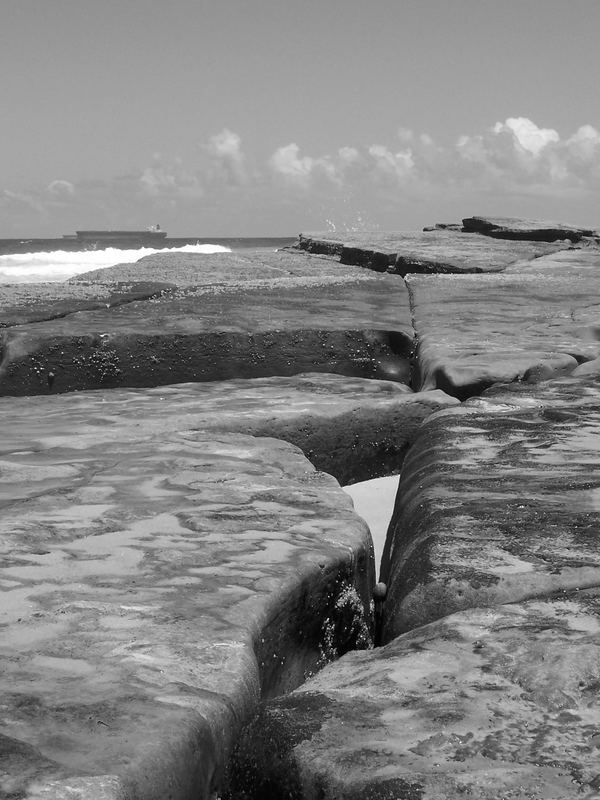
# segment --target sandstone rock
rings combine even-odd
[[[0,296],[0,328],[3,328],[54,319],[82,311],[115,307],[135,301],[156,299],[163,292],[173,288],[173,285],[165,282],[132,280],[109,283],[83,283],[16,284],[2,285]]]
[[[578,366],[572,373],[573,377],[590,376],[596,376],[600,375],[600,358],[597,358],[591,361],[586,362]]]
[[[571,225],[560,222],[497,217],[472,217],[463,219],[463,230],[467,232],[475,232],[496,238],[503,238],[519,240],[546,241],[566,240],[576,243],[586,238],[595,237],[597,233],[594,229]]]
[[[459,800],[466,796],[484,800],[563,800],[596,797],[600,788],[598,757],[600,734],[597,683],[600,678],[600,598],[597,589],[549,600],[465,611],[417,629],[374,651],[349,653],[288,696],[270,701],[239,743],[234,774],[235,790],[231,796],[255,800],[264,797],[292,797],[298,800],[361,800],[365,798],[419,800]]]
[[[132,800],[132,794],[125,790],[121,781],[116,776],[106,775],[105,776],[83,777],[76,777],[58,781],[46,781],[42,784],[37,784],[29,787],[25,800]]]
[[[56,447],[135,441],[141,438],[148,439],[178,430],[207,430],[276,437],[297,445],[317,467],[333,475],[344,484],[398,472],[407,449],[413,440],[422,421],[435,411],[456,405],[458,401],[439,391],[412,393],[404,384],[314,373],[296,376],[178,385],[145,389],[125,389],[69,393],[52,397],[0,398],[0,415],[3,421],[2,446],[14,450],[43,450]]]
[[[0,746],[10,769],[0,779],[1,790],[12,796],[67,797],[69,782],[89,775],[95,787],[101,776],[111,776],[130,798],[209,798],[219,793],[232,738],[256,705],[260,690],[266,697],[292,689],[331,658],[349,648],[369,646],[372,622],[370,607],[374,573],[369,532],[334,479],[316,471],[294,446],[271,439],[213,433],[175,432],[145,440],[88,444],[81,434],[41,450],[3,447],[1,484],[0,728],[10,747]]]
[[[414,384],[418,389],[439,388],[462,399],[478,394],[493,383],[517,380],[541,380],[563,372],[572,372],[580,362],[596,358],[600,353],[600,344],[592,328],[586,325],[589,306],[594,316],[595,278],[582,274],[576,280],[568,274],[547,277],[512,275],[453,276],[408,276],[407,281],[411,293],[415,331],[418,343],[417,358],[420,375]]]
[[[562,223],[514,218],[477,216],[463,219],[463,231],[468,232],[473,232],[496,238],[507,239],[551,242],[568,239],[572,242],[578,242],[584,237],[594,235],[594,230],[574,226]]]
[[[550,276],[570,277],[574,280],[581,278],[592,279],[600,272],[600,248],[594,245],[590,246],[573,247],[553,253],[528,261],[519,261],[508,266],[505,271],[507,274],[516,273],[523,275],[534,274],[540,279]]]
[[[63,314],[60,318],[9,327],[0,333],[0,395],[44,394],[94,388],[162,385],[193,380],[202,381],[293,374],[312,370],[408,382],[412,331],[408,298],[404,284],[389,276],[378,276],[356,269],[334,265],[335,274],[317,270],[309,256],[273,253],[274,265],[288,259],[287,271],[260,261],[246,260],[245,266],[223,262],[220,274],[218,257],[196,256],[196,268],[200,275],[193,284],[194,259],[185,259],[180,286],[177,282],[179,258],[171,264],[169,255],[153,256],[149,263],[102,270],[104,283],[111,277],[122,285],[139,267],[138,279],[164,281],[168,271],[175,287],[147,300],[136,300],[114,307]],[[243,278],[234,279],[238,270]]]
[[[335,243],[341,263],[361,266],[380,272],[386,271],[404,276],[409,273],[482,273],[503,271],[509,264],[525,262],[566,247],[565,243],[557,244],[501,241],[457,232],[452,226],[421,233],[409,232],[386,233],[368,232],[347,234],[343,239],[334,239],[340,234],[307,234],[300,237],[297,247],[312,252],[323,252]]]
[[[332,800],[463,797],[560,800],[600,793],[596,766],[600,559],[595,536],[600,508],[593,476],[599,455],[600,385],[591,376],[599,359],[595,271],[600,250],[595,241],[542,243],[491,238],[441,225],[427,234],[354,235],[341,241],[300,238],[306,251],[252,256],[160,256],[84,276],[65,284],[66,295],[35,287],[0,300],[1,394],[50,393],[91,386],[116,388],[48,397],[0,398],[3,432],[0,448],[0,663],[0,793],[40,800],[212,799],[221,793],[232,741],[263,693],[268,705],[240,747],[232,797],[320,797]],[[375,588],[370,536],[333,479],[317,472],[289,444],[255,436],[274,436],[300,446],[313,463],[347,483],[398,469],[409,443],[417,441],[406,461],[381,583]],[[502,275],[409,276],[423,387],[444,387],[462,399],[493,384],[482,399],[461,406],[438,389],[411,395],[407,385],[412,331],[407,295],[398,276],[410,272],[506,272]],[[351,653],[286,698],[270,701],[349,648],[367,646],[384,607],[385,638],[407,631],[378,651]],[[275,374],[279,376],[211,383],[211,378]],[[132,389],[190,379],[204,383]],[[393,377],[395,381],[363,381],[357,375]],[[305,369],[345,373],[299,375]],[[564,371],[570,376],[535,385]]]
[[[600,585],[600,557],[595,532],[600,521],[600,506],[593,476],[600,462],[600,387],[595,380],[564,380],[533,387],[524,386],[487,393],[485,398],[470,401],[457,408],[436,413],[422,425],[418,439],[405,460],[381,574],[388,587],[383,638],[387,642],[400,633],[462,609],[507,603]]]
[[[412,394],[402,384],[313,375],[139,389],[71,393],[47,398],[0,398],[4,430],[0,455],[0,584],[4,597],[0,612],[0,727],[16,743],[5,770],[10,786],[34,800],[213,797],[220,789],[233,737],[260,697],[285,691],[345,649],[370,644],[374,566],[369,531],[333,478],[317,472],[290,444],[244,434],[273,435],[300,443],[313,459],[349,480],[396,458],[396,470],[421,421],[432,411],[457,402],[439,392]]]

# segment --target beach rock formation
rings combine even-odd
[[[532,220],[525,220],[517,218],[475,216],[462,219],[464,232],[473,232],[496,238],[504,239],[552,242],[558,240],[569,240],[574,243],[579,242],[582,238],[597,235],[596,231],[592,229],[579,227],[563,223]]]
[[[425,422],[405,462],[387,548],[382,565],[382,578],[388,585],[384,639],[388,641],[403,632],[464,608],[492,606],[600,586],[600,550],[594,533],[600,524],[600,509],[592,476],[600,465],[599,441],[600,383],[582,378],[551,382],[517,392],[498,392],[437,414]]]
[[[414,384],[420,389],[439,388],[462,399],[475,395],[497,382],[544,379],[563,372],[571,372],[582,362],[597,358],[600,353],[600,340],[584,321],[594,294],[595,278],[592,273],[580,274],[575,281],[571,272],[565,275],[555,271],[550,275],[532,274],[526,275],[512,274],[470,276],[440,276],[434,280],[425,276],[408,276],[407,283],[411,292],[417,346],[418,378]],[[594,251],[593,258],[600,268],[600,251]]]
[[[0,300],[0,408],[4,425],[0,451],[0,794],[15,800],[241,800],[290,797],[294,800],[459,800],[561,800],[600,797],[598,708],[600,607],[599,482],[600,359],[597,290],[600,245],[592,229],[491,218],[471,218],[418,233],[302,234],[295,247],[279,253],[158,256],[82,276],[61,286],[10,287]],[[400,472],[400,486],[377,585],[370,533],[339,485]]]
[[[416,629],[374,651],[349,653],[289,695],[269,701],[238,743],[231,796],[255,800],[264,797],[280,797],[360,800],[364,798],[418,800],[459,800],[463,798],[527,800],[593,798],[599,793],[598,750],[600,743],[598,681],[600,677],[600,597],[597,589],[560,596],[554,602],[535,601],[460,612]]]
[[[116,775],[128,797],[160,798],[209,797],[223,782],[222,770],[241,720],[255,708],[259,696],[276,695],[294,688],[322,665],[348,649],[368,647],[372,641],[371,593],[374,582],[372,547],[366,524],[353,513],[350,501],[333,478],[316,470],[295,447],[274,439],[215,433],[175,432],[140,440],[86,445],[85,438],[3,456],[2,515],[0,722],[3,733],[0,792],[22,798],[31,782],[93,776]],[[98,797],[97,788],[90,788],[86,797]]]
[[[407,287],[388,275],[383,281],[371,273],[321,260],[315,266],[304,254],[285,254],[288,269],[281,268],[282,254],[265,254],[261,262],[228,254],[179,256],[171,265],[168,255],[156,255],[141,263],[137,280],[161,288],[138,300],[138,283],[130,284],[130,301],[125,302],[127,281],[133,274],[131,265],[102,270],[68,282],[67,300],[50,302],[43,287],[29,288],[30,299],[25,298],[20,316],[14,311],[15,301],[8,292],[4,301],[8,322],[0,334],[0,395],[27,395],[124,386],[153,386],[192,381],[209,381],[317,371],[408,382],[412,332]],[[100,296],[119,297],[120,301],[84,310],[79,299],[82,285],[91,285]],[[75,298],[71,313],[65,310],[71,295]]]
[[[403,276],[409,273],[426,274],[500,272],[513,263],[534,259],[567,247],[566,243],[550,244],[535,242],[491,241],[478,235],[467,235],[447,227],[423,232],[371,233],[354,233],[345,240],[340,241],[335,234],[302,234],[294,247],[310,253],[330,255],[334,253],[339,256],[340,263],[359,266],[379,272],[387,272]]]
[[[274,437],[298,446],[317,468],[329,473],[345,484],[398,473],[407,450],[416,437],[420,424],[434,411],[458,405],[458,401],[440,391],[413,393],[402,383],[360,379],[320,373],[295,376],[179,385],[149,389],[116,389],[109,391],[79,392],[51,397],[33,397],[19,403],[9,398],[0,398],[0,413],[4,423],[3,448],[8,452],[30,449],[40,452],[59,445],[73,447],[147,439],[170,431],[200,430]]]

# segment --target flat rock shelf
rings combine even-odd
[[[5,287],[0,300],[0,662],[0,797],[10,800],[366,800],[594,800],[599,797],[600,603],[599,497],[600,373],[598,286],[600,238],[596,230],[555,222],[467,216],[420,232],[304,234],[282,252],[158,255],[51,284]],[[397,476],[398,490],[380,565],[374,560],[372,536],[341,486],[388,476]]]

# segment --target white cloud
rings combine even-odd
[[[505,122],[497,122],[493,128],[493,132],[497,134],[507,132],[511,133],[522,148],[535,156],[539,155],[548,144],[560,141],[560,137],[557,131],[553,129],[539,128],[534,122],[527,118],[521,117],[515,118],[507,118]]]
[[[290,183],[306,189],[314,182],[322,184],[323,179],[335,184],[340,182],[340,170],[352,163],[358,158],[358,151],[353,148],[342,148],[338,153],[337,161],[329,156],[319,157],[301,156],[299,146],[294,142],[277,149],[269,159],[269,167],[276,176],[281,176]]]
[[[359,150],[353,147],[346,146],[339,148],[338,153],[339,159],[342,166],[348,166],[356,164],[360,162],[361,158]]]
[[[412,150],[408,149],[394,153],[386,147],[382,145],[373,145],[368,149],[368,153],[372,160],[375,169],[386,175],[402,181],[409,176],[415,165]]]
[[[49,193],[61,197],[68,197],[73,195],[75,190],[74,184],[66,180],[57,179],[52,181],[46,188]]]
[[[172,219],[196,219],[196,214],[238,214],[249,220],[263,216],[270,226],[283,207],[296,210],[300,220],[309,212],[322,219],[353,220],[397,219],[406,209],[435,207],[440,198],[454,198],[452,209],[469,204],[469,209],[491,204],[495,198],[505,198],[506,212],[518,214],[518,203],[528,196],[534,205],[545,198],[557,208],[561,200],[579,199],[582,208],[589,208],[589,195],[600,190],[600,132],[588,123],[563,136],[551,127],[542,127],[526,117],[510,117],[481,131],[467,132],[450,144],[438,144],[431,135],[402,128],[392,134],[392,143],[344,144],[328,153],[306,154],[295,141],[277,148],[261,165],[244,152],[241,137],[226,127],[205,141],[192,164],[156,154],[150,163],[128,174],[94,181],[54,180],[45,186],[0,188],[0,204],[9,229],[28,219],[45,219],[59,230],[88,225],[140,224],[157,218],[167,225],[163,209],[172,210]]]
[[[314,166],[314,159],[307,157],[300,157],[300,147],[295,143],[291,143],[277,149],[270,159],[270,164],[274,171],[290,179],[305,182],[310,176]]]
[[[227,182],[233,185],[239,185],[245,183],[247,176],[244,155],[242,151],[240,136],[225,127],[221,132],[211,137],[205,149],[217,170],[221,172]]]

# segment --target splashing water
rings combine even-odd
[[[124,263],[133,263],[146,256],[158,253],[164,254],[173,253],[193,253],[206,254],[222,252],[231,252],[230,248],[214,244],[189,244],[180,247],[159,249],[148,247],[144,247],[127,250],[108,248],[100,250],[65,251],[48,251],[0,255],[0,284],[16,283],[55,282],[67,279],[75,275]]]

